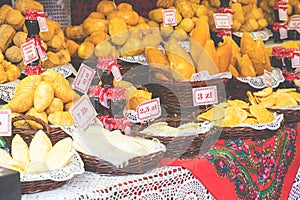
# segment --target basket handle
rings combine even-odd
[[[31,120],[36,122],[43,126],[44,130],[46,130],[47,134],[50,135],[50,126],[41,119],[34,116],[26,115],[19,115],[13,118],[12,119],[12,124],[17,121],[22,120]]]
[[[167,71],[154,67],[150,67],[150,77],[153,79],[158,81],[158,83],[168,84],[172,85],[176,82],[171,73],[169,70]],[[155,74],[158,73],[159,73],[168,78],[168,80],[162,80],[156,77]]]

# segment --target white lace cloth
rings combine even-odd
[[[289,196],[288,200],[299,200],[300,198],[300,168],[299,166],[298,172],[296,176],[291,190]]]
[[[165,167],[156,169],[145,174],[139,175],[112,176],[108,175],[101,175],[90,172],[86,172],[83,174],[75,177],[69,181],[63,186],[54,190],[32,194],[22,195],[22,200],[83,200],[100,199],[119,200],[123,199],[129,200],[133,199],[148,200],[163,200],[167,199],[188,200],[199,200],[203,199],[210,200],[214,200],[214,198],[207,190],[198,179],[194,177],[190,171],[181,167]]]

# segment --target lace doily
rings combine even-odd
[[[256,130],[262,130],[266,129],[271,130],[275,130],[279,129],[284,118],[283,114],[276,115],[278,114],[274,113],[273,114],[275,118],[271,123],[265,124],[246,124],[238,125],[238,127],[248,127],[252,128]]]
[[[264,75],[260,75],[262,76],[252,77],[242,77],[236,78],[240,81],[244,83],[248,83],[251,87],[258,89],[261,89],[266,87],[265,83],[264,82]],[[281,70],[277,68],[273,68],[271,73],[272,75],[272,87],[274,88],[278,87],[280,83],[284,82],[284,77],[282,74]]]
[[[290,192],[288,200],[299,200],[300,198],[300,168],[299,166],[298,172],[296,176],[292,187]]]
[[[139,54],[141,55],[133,56],[120,57],[117,59],[130,63],[138,63],[143,65],[147,65],[147,60],[145,54]]]
[[[164,167],[156,169],[140,175],[113,176],[97,174],[90,172],[86,172],[83,174],[77,176],[70,180],[63,186],[54,190],[32,194],[22,195],[22,200],[45,200],[43,199],[52,200],[85,200],[96,199],[125,200],[133,199],[148,200],[183,199],[187,200],[198,199],[214,200],[214,198],[198,179],[194,177],[192,173],[188,170],[178,166],[176,167]]]
[[[272,38],[273,34],[269,29],[266,28],[260,31],[250,32],[250,34],[254,40],[261,39],[264,41],[267,41],[271,36]],[[243,33],[244,32],[233,32],[232,34],[236,36],[241,38]]]
[[[3,83],[5,84],[0,84],[0,99],[6,102],[9,102],[13,96],[13,92],[16,86],[20,80],[18,79],[13,82]]]
[[[73,155],[70,164],[64,167],[48,172],[41,173],[37,174],[20,174],[20,178],[21,182],[31,181],[46,180],[61,181],[65,181],[69,180],[76,175],[84,173],[84,165],[82,160],[78,153],[74,150],[73,151]]]
[[[190,82],[191,80],[191,82],[196,81],[204,81],[218,79],[231,79],[232,77],[232,76],[231,72],[225,72],[216,74],[211,76],[208,72],[207,70],[204,70],[200,72],[192,75]]]

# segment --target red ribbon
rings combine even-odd
[[[229,29],[219,29],[217,33],[217,35],[220,39],[221,38],[225,36],[231,36],[231,30]]]
[[[128,121],[129,120],[125,117],[117,119],[109,117],[109,115],[104,115],[106,116],[97,116],[97,117],[102,123],[106,129],[113,130],[120,130],[124,131],[126,127],[131,127],[132,125],[132,123]]]
[[[287,2],[281,1],[277,1],[276,3],[275,1],[274,9],[276,10],[280,9],[287,10],[288,6],[287,8]]]
[[[233,15],[234,13],[231,8],[225,7],[221,7],[220,9],[219,7],[219,12],[222,13],[228,13]]]
[[[273,27],[273,31],[275,31],[275,32],[279,30],[281,28],[287,29],[287,24],[285,22],[281,23],[277,22],[274,22]]]
[[[37,18],[38,16],[43,17],[45,17],[45,13],[41,10],[37,9],[27,9],[26,12],[26,19],[29,20],[37,20]]]
[[[99,101],[104,101],[106,97],[107,100],[120,100],[125,99],[125,93],[126,89],[122,87],[106,88],[104,88],[98,85],[94,85],[89,88],[89,96],[92,97],[99,97]],[[104,99],[104,95],[106,96]]]
[[[298,51],[296,50],[298,49],[292,48],[287,48],[286,51],[286,57],[289,58],[293,59],[295,56],[300,56],[300,52]]]
[[[35,35],[34,39],[35,41],[36,46],[39,46],[43,52],[47,52],[46,51],[43,45],[43,42],[39,35]]]
[[[104,70],[108,70],[108,74],[110,74],[111,70],[114,65],[118,67],[120,66],[117,63],[117,58],[112,56],[106,56],[104,57],[99,57],[98,60],[97,68],[100,69]]]
[[[38,75],[44,72],[44,69],[43,71],[40,65],[34,66],[27,66],[29,65],[25,66],[25,75]]]

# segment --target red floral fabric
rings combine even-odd
[[[277,132],[276,136],[264,141],[236,140],[227,140],[229,141],[219,140],[212,150],[210,150],[204,157],[194,159],[178,160],[164,159],[160,165],[182,166],[190,170],[203,184],[212,194],[217,200],[238,199],[288,199],[289,193],[300,164],[300,124],[286,125]]]

